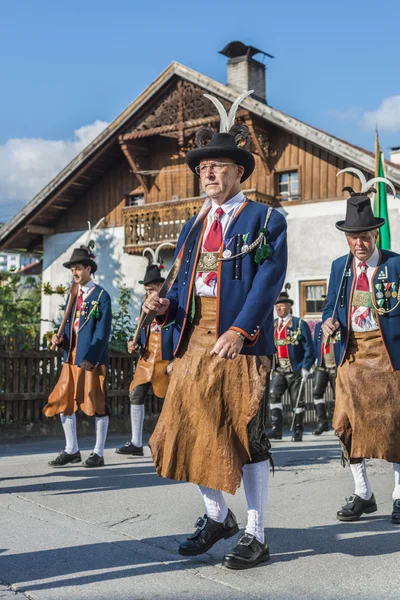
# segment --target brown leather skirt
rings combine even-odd
[[[167,393],[159,420],[149,443],[158,475],[175,480],[187,481],[233,494],[240,485],[243,466],[250,458],[247,424],[257,414],[263,394],[270,360],[262,361],[260,357],[239,355],[235,360],[229,360],[209,355],[216,341],[216,298],[196,297],[196,315],[186,343],[179,357],[175,359]]]
[[[149,338],[147,345],[142,357],[138,361],[136,367],[135,374],[128,391],[133,391],[136,386],[146,383],[152,383],[153,393],[160,398],[165,398],[169,382],[169,378],[166,373],[166,369],[169,363],[169,360],[161,360],[161,333],[151,332]]]
[[[105,384],[107,369],[106,365],[101,365],[90,371],[85,371],[76,365],[68,363],[64,363],[60,376],[55,387],[48,400],[48,404],[43,408],[43,412],[47,417],[51,417],[61,413],[67,416],[71,415],[79,409],[88,416],[93,416],[96,414],[100,416],[105,415]],[[71,363],[75,361],[75,350],[73,350],[71,358]]]
[[[338,370],[336,388],[336,399],[333,424],[342,445],[344,459],[375,458],[384,459],[390,462],[400,462],[400,372],[392,370],[380,331],[352,333],[349,342],[344,363]]]

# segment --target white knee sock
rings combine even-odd
[[[372,495],[372,491],[367,475],[365,461],[364,459],[361,463],[354,464],[350,464],[350,466],[353,476],[355,484],[355,493],[361,498],[365,500],[369,500]]]
[[[138,447],[142,447],[143,423],[144,421],[145,409],[144,405],[135,405],[131,404],[130,409],[131,422],[131,426],[132,434],[131,443]]]
[[[392,497],[393,501],[400,499],[400,463],[393,463],[393,467],[395,479],[395,486],[394,488]]]
[[[95,417],[96,440],[96,444],[93,452],[99,456],[103,456],[104,450],[107,434],[109,422],[109,416],[105,416],[103,417]]]
[[[76,420],[76,414],[74,413],[70,416],[65,416],[61,412],[60,417],[64,432],[66,441],[65,451],[69,454],[74,454],[79,451],[77,439]]]
[[[214,490],[203,486],[198,486],[203,498],[205,505],[206,511],[206,515],[210,518],[219,523],[223,523],[228,515],[228,509],[222,492],[218,490]]]
[[[248,508],[248,519],[245,531],[254,536],[261,543],[265,542],[264,528],[266,509],[268,496],[269,484],[270,460],[260,462],[247,464],[243,468],[243,482]]]

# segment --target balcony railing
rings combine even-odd
[[[130,254],[141,254],[145,247],[155,247],[164,242],[176,243],[183,225],[200,211],[205,198],[201,196],[159,203],[152,203],[139,206],[128,207],[123,209],[125,233],[125,242],[124,251]],[[275,198],[260,193],[253,189],[244,191],[248,198],[265,204],[276,205]]]

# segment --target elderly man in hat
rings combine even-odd
[[[318,420],[318,425],[312,434],[318,436],[325,432],[329,431],[329,425],[324,395],[329,384],[335,397],[335,393],[337,370],[337,366],[339,358],[339,346],[324,334],[322,328],[322,322],[318,322],[315,327],[314,334],[315,361],[313,394],[313,398]],[[324,300],[322,310],[326,307],[326,295],[323,295]]]
[[[103,456],[109,421],[109,413],[105,397],[106,378],[109,362],[108,344],[110,335],[112,317],[110,296],[103,288],[93,282],[92,275],[98,270],[90,247],[81,246],[73,251],[71,259],[62,265],[71,271],[73,282],[78,285],[78,292],[63,332],[60,336],[54,335],[52,339],[53,344],[64,349],[64,362],[59,379],[42,412],[49,418],[59,413],[66,440],[65,450],[48,464],[53,467],[62,467],[68,464],[82,462],[78,444],[76,424],[76,411],[79,409],[88,416],[95,416],[96,443],[92,453],[82,464],[86,467],[100,467],[105,465]]]
[[[295,429],[292,438],[292,442],[301,442],[303,438],[303,424],[305,408],[304,395],[304,385],[301,389],[302,379],[308,379],[314,360],[314,351],[312,335],[308,325],[303,319],[291,315],[291,309],[293,302],[286,291],[282,291],[276,302],[275,307],[278,318],[274,321],[274,333],[276,349],[276,362],[272,377],[269,397],[271,418],[271,427],[266,433],[270,439],[282,439],[283,408],[282,399],[283,394],[288,390],[293,410],[295,411]]]
[[[174,317],[174,362],[168,390],[160,418],[149,444],[158,474],[166,478],[197,483],[205,505],[205,515],[197,520],[195,532],[179,545],[181,555],[192,556],[207,552],[220,539],[233,537],[238,531],[237,520],[226,504],[223,492],[234,494],[243,479],[248,509],[247,525],[235,548],[223,557],[223,565],[233,569],[244,569],[269,560],[269,550],[264,538],[264,522],[268,490],[270,445],[264,431],[264,414],[263,395],[274,349],[273,336],[273,309],[284,279],[287,265],[286,222],[281,214],[268,206],[249,201],[242,192],[240,184],[250,177],[255,164],[253,155],[248,151],[249,133],[243,125],[232,128],[232,108],[228,117],[222,104],[215,99],[221,115],[220,133],[200,132],[197,138],[198,147],[185,156],[189,168],[198,175],[207,198],[204,210],[184,226],[178,242],[176,254],[182,264],[175,283],[166,300],[154,294],[145,301],[145,309]],[[234,111],[243,96],[235,104]]]
[[[363,184],[361,193],[356,193],[349,187],[351,196],[347,202],[346,220],[336,223],[336,227],[345,233],[350,250],[348,259],[344,256],[335,260],[332,265],[327,302],[323,315],[324,322],[322,327],[325,334],[334,337],[340,349],[336,389],[336,398],[333,424],[342,446],[343,461],[349,462],[356,490],[337,514],[340,521],[352,521],[360,518],[363,513],[374,513],[378,508],[367,476],[365,459],[384,459],[393,464],[395,483],[392,498],[393,502],[392,523],[400,524],[400,280],[400,254],[377,248],[379,229],[385,223],[384,219],[374,217],[368,195],[370,182],[366,182],[362,172],[349,168],[353,172],[360,175]],[[337,315],[332,313],[338,298]]]
[[[132,439],[116,450],[117,453],[131,457],[143,457],[143,448],[142,441],[145,410],[145,400],[148,394],[152,393],[163,400],[166,394],[169,381],[167,371],[168,364],[173,359],[172,346],[173,323],[161,323],[159,319],[154,319],[151,325],[141,331],[141,353],[136,365],[135,374],[129,389],[131,425]],[[155,264],[149,264],[146,270],[144,280],[138,282],[145,287],[146,298],[153,292],[158,292],[166,279],[160,275],[163,265]],[[139,347],[132,341],[128,341],[128,353],[136,351]]]

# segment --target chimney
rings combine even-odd
[[[400,165],[400,146],[396,147],[392,147],[391,149],[390,156],[390,160],[392,163]]]
[[[219,53],[228,57],[228,86],[239,92],[243,92],[252,89],[254,90],[253,97],[265,103],[267,102],[266,95],[266,76],[265,74],[266,68],[264,64],[253,58],[254,55],[260,53],[271,58],[275,57],[254,47],[246,45],[239,41],[235,41],[230,43]]]

